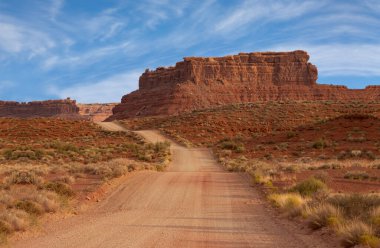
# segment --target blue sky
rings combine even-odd
[[[159,66],[169,66],[187,56],[221,56],[241,52],[264,51],[282,51],[302,49],[308,51],[311,56],[311,62],[317,65],[319,70],[319,83],[343,84],[353,88],[361,88],[373,84],[380,84],[380,0],[328,0],[281,0],[138,0],[0,0],[0,100],[28,101],[71,97],[81,102],[119,102],[122,95],[138,88],[138,76],[147,68],[153,69]]]

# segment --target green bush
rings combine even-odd
[[[301,182],[294,186],[291,190],[293,192],[298,192],[300,195],[305,196],[311,196],[316,193],[319,192],[328,190],[326,184],[319,180],[313,177],[310,178],[305,180]]]
[[[244,145],[240,142],[238,142],[234,140],[229,139],[225,139],[221,141],[220,145],[221,149],[227,150],[231,150],[237,152],[237,153],[241,153],[245,151],[245,149]]]
[[[317,149],[321,149],[327,147],[327,143],[324,139],[320,139],[316,141],[315,141],[312,146],[313,148]]]

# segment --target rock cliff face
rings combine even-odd
[[[103,121],[112,115],[112,109],[118,104],[114,103],[108,103],[104,104],[78,104],[79,109],[79,113],[80,115],[85,117],[90,120],[97,122],[99,122]]]
[[[380,86],[370,86],[363,90],[351,90],[344,86],[322,85],[317,84],[318,72],[316,67],[309,62],[309,55],[303,51],[295,51],[291,52],[277,52],[241,53],[237,55],[215,58],[208,58],[188,57],[174,66],[168,68],[160,67],[153,71],[146,70],[139,79],[139,89],[123,97],[121,103],[113,109],[113,115],[109,119],[120,119],[139,116],[162,115],[168,115],[226,104],[262,101],[297,100],[380,100]]]
[[[57,100],[39,101],[35,101],[26,103],[22,103],[10,101],[0,101],[0,117],[12,117],[21,118],[44,117],[57,117],[75,119],[80,119],[81,117],[79,114],[79,109],[76,105],[76,100],[65,99],[67,100]]]

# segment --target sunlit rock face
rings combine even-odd
[[[272,52],[242,53],[231,56],[206,58],[198,57],[187,57],[173,67],[160,67],[153,71],[146,70],[140,77],[138,90],[124,96],[119,104],[113,110],[113,114],[109,120],[140,116],[173,115],[194,110],[229,104],[263,101],[281,101],[292,100],[296,101],[309,100],[362,100],[367,101],[380,100],[380,86],[369,86],[363,90],[351,90],[344,86],[328,85],[317,84],[318,72],[317,68],[309,62],[309,55],[304,51],[295,51],[291,52]]]
[[[24,103],[9,101],[0,101],[0,117],[14,117],[21,118],[44,117],[49,117],[72,118],[81,118],[79,114],[79,109],[76,104],[75,100],[66,99],[64,100],[56,100],[40,101],[36,101]]]

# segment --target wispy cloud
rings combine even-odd
[[[57,66],[67,66],[74,67],[84,65],[90,65],[96,63],[100,60],[105,57],[114,55],[116,53],[120,53],[124,54],[134,49],[134,45],[129,42],[122,42],[124,43],[114,45],[106,46],[87,51],[87,52],[74,55],[62,56],[57,55],[48,57],[42,64],[42,67],[47,70],[51,69]]]
[[[54,86],[50,86],[49,93],[62,98],[70,97],[76,100],[81,103],[110,102],[119,102],[121,98],[124,93],[130,92],[136,89],[138,84],[138,79],[141,74],[141,71],[135,71],[125,72],[99,81],[83,83],[81,82],[65,88],[58,88]]]
[[[13,18],[9,18],[5,16],[0,15],[1,19],[0,24],[0,50],[7,53],[12,54],[23,52],[25,52],[29,55],[26,57],[30,58],[45,52],[49,49],[55,47],[55,42],[50,38],[48,34],[39,31],[32,28],[25,24],[17,22]]]
[[[51,20],[54,21],[58,15],[59,15],[61,10],[64,5],[64,0],[52,0],[51,4],[48,10],[49,15]]]
[[[139,5],[137,6],[137,10],[141,13],[144,20],[144,26],[153,29],[157,27],[161,22],[171,19],[174,19],[183,16],[185,8],[188,6],[190,1],[186,0],[179,1],[173,0],[146,0],[144,1],[140,1]]]
[[[241,29],[249,25],[255,26],[256,25],[261,25],[266,22],[293,19],[311,11],[315,11],[324,5],[324,1],[276,1],[271,0],[267,1],[245,1],[234,9],[230,15],[228,15],[215,25],[215,32],[227,33]]]
[[[207,0],[197,1],[186,0],[96,1],[86,1],[82,2],[65,0],[31,0],[25,2],[21,8],[11,1],[0,3],[0,68],[3,72],[0,81],[9,80],[16,82],[26,82],[36,86],[34,94],[44,96],[43,82],[50,82],[55,96],[62,90],[62,97],[70,96],[85,100],[102,101],[103,94],[98,94],[103,85],[107,91],[112,91],[104,82],[110,83],[119,87],[117,102],[123,93],[137,88],[137,84],[117,86],[116,80],[127,80],[129,74],[124,71],[132,71],[136,68],[154,67],[173,64],[184,56],[220,56],[233,53],[266,50],[290,50],[303,49],[309,51],[312,61],[319,67],[320,77],[339,76],[365,76],[380,77],[378,66],[380,55],[379,47],[380,5],[378,0],[329,1],[325,0],[252,0],[230,1]],[[87,96],[86,99],[75,93],[76,90]],[[27,90],[18,85],[17,91]],[[88,82],[81,88],[80,81]]]

